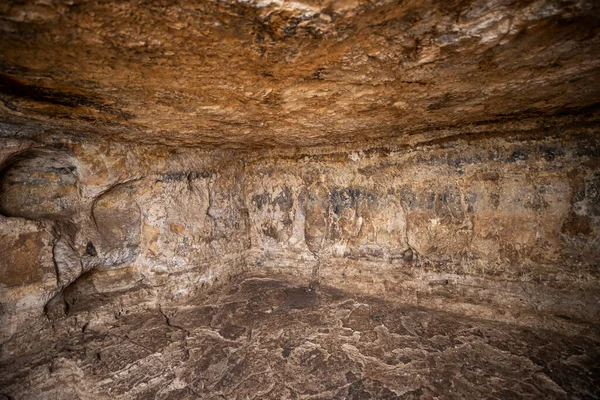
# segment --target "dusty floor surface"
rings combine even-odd
[[[3,351],[0,369],[0,398],[17,399],[379,399],[453,398],[457,399],[570,398],[600,398],[600,342],[589,338],[565,336],[554,332],[529,329],[389,303],[379,299],[354,296],[328,288],[308,289],[287,282],[258,278],[248,278],[208,290],[193,301],[175,306],[158,306],[132,312],[124,309],[108,317],[100,311],[90,311],[91,303],[75,305],[68,316],[32,333],[37,339],[18,355]]]

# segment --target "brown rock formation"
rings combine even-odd
[[[0,4],[0,399],[177,399],[558,398],[600,398],[598,364],[600,349],[600,119],[600,6],[593,1],[375,1],[251,0],[182,2],[13,1]]]
[[[20,135],[37,138],[42,131],[66,138],[110,139],[173,145],[200,145],[213,147],[260,148],[279,146],[310,146],[369,140],[405,140],[416,133],[440,137],[444,129],[463,129],[471,124],[534,123],[540,118],[561,114],[571,115],[598,103],[599,7],[595,1],[412,1],[310,1],[108,2],[7,2],[2,6],[1,81],[5,135],[20,129]]]

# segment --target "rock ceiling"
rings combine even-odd
[[[585,110],[597,112],[600,96],[600,3],[595,1],[507,0],[366,0],[127,1],[45,1],[2,2],[0,9],[0,136],[56,140],[102,139],[215,148],[247,148],[331,145],[368,140],[407,141],[415,134],[474,126],[521,123],[559,116],[574,116]]]

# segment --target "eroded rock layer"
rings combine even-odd
[[[394,297],[408,303],[442,308],[477,316],[527,324],[563,326],[573,320],[598,323],[598,231],[600,182],[597,133],[585,128],[536,137],[516,134],[510,137],[425,144],[407,149],[373,149],[327,153],[208,153],[201,150],[113,145],[73,145],[61,148],[6,142],[1,185],[3,264],[3,337],[6,341],[33,315],[63,315],[71,305],[64,297],[65,290],[76,291],[86,278],[97,293],[144,284],[154,288],[156,296],[171,298],[192,296],[203,287],[243,272],[282,275],[316,287],[319,283],[369,294]]]
[[[0,199],[2,221],[0,225],[1,243],[3,249],[1,283],[3,311],[1,335],[3,341],[20,332],[31,317],[45,313],[53,318],[63,315],[73,305],[65,295],[83,290],[90,294],[129,289],[141,283],[164,289],[161,293],[168,297],[189,296],[203,286],[243,270],[245,253],[248,247],[246,214],[243,202],[241,161],[231,163],[231,154],[210,155],[205,152],[158,148],[144,149],[114,145],[80,145],[46,148],[24,148],[24,143],[4,142]]]
[[[425,0],[180,1],[12,1],[0,3],[0,399],[343,398],[599,398],[600,296],[600,7],[593,0]]]
[[[233,362],[239,389],[216,389],[224,377],[206,348],[194,363],[178,363],[168,349],[185,348],[186,340],[171,334],[200,329],[202,340],[215,337],[195,325],[188,329],[170,318],[212,287],[213,293],[228,289],[223,284],[242,275],[289,281],[302,307],[316,307],[323,290],[344,290],[345,296],[371,296],[388,307],[429,308],[492,330],[483,335],[493,341],[509,325],[515,329],[534,329],[518,342],[525,347],[514,373],[531,377],[526,386],[516,383],[509,391],[551,397],[585,396],[576,390],[592,390],[588,383],[540,374],[541,364],[529,364],[536,357],[535,339],[551,337],[550,330],[565,337],[561,354],[579,354],[569,343],[589,341],[590,357],[594,358],[599,337],[600,150],[597,130],[586,125],[562,126],[534,134],[475,135],[400,147],[269,152],[208,152],[204,150],[115,144],[70,143],[60,145],[4,140],[0,168],[0,259],[1,332],[3,370],[12,371],[2,383],[11,398],[36,398],[51,389],[57,396],[88,396],[64,386],[61,375],[40,375],[55,356],[69,365],[67,375],[75,374],[89,383],[93,398],[104,398],[112,385],[123,398],[147,396],[148,387],[160,398],[169,398],[171,392],[210,399],[218,393],[244,398],[244,390],[253,390],[269,398],[322,393],[325,398],[344,398],[350,389],[392,398],[413,389],[427,397],[442,390],[431,382],[411,388],[389,377],[403,369],[397,361],[388,372],[367,372],[365,361],[386,364],[384,359],[372,360],[352,340],[339,349],[325,343],[340,343],[337,335],[321,332],[317,321],[307,329],[299,346],[323,346],[325,359],[355,355],[353,367],[332,387],[316,382],[303,388],[283,385],[287,378],[280,376],[267,392],[243,388],[254,367]],[[77,360],[61,356],[61,344],[84,352],[110,345],[116,339],[104,335],[128,312],[145,321],[143,327],[156,331],[160,345],[138,343],[136,339],[118,349],[113,362],[119,366],[97,374],[87,355]],[[212,383],[200,383],[175,374],[169,382],[134,384],[137,378],[122,373],[138,365],[140,376],[152,370],[151,362],[166,363],[171,368],[197,368],[196,361],[209,369],[198,372]],[[284,323],[285,302],[276,304],[284,313],[252,327],[236,324],[225,329],[215,340],[231,340],[228,329],[270,332],[249,341],[248,357],[271,354],[270,329]],[[499,351],[468,340],[468,347],[449,357],[486,357]],[[450,380],[463,394],[479,392],[459,374]],[[370,332],[375,348],[384,345],[387,324]],[[77,339],[77,330],[95,329],[100,344]],[[314,313],[337,313],[345,309],[340,302]],[[578,375],[593,374],[592,361],[581,363]],[[202,318],[218,318],[218,309],[202,308]],[[500,389],[487,381],[481,389],[495,396]],[[234,301],[254,305],[248,292]],[[432,367],[433,374],[448,374],[447,367]],[[411,342],[412,352],[432,344]],[[401,375],[412,381],[416,370],[407,369]],[[407,319],[420,318],[421,312],[407,311]],[[408,339],[394,336],[394,347]],[[506,360],[492,367],[504,372]],[[333,369],[322,380],[337,379]],[[50,350],[36,347],[40,339]],[[166,319],[166,326],[151,321]]]
[[[165,1],[89,2],[85,1],[3,2],[0,6],[0,105],[1,135],[47,139],[48,132],[54,137],[106,138],[149,143],[179,144],[231,148],[312,146],[369,140],[408,141],[412,135],[426,132],[439,138],[441,129],[455,129],[484,122],[491,125],[534,123],[541,118],[577,114],[584,108],[596,108],[599,103],[600,8],[594,0],[494,0],[443,0],[371,1],[359,0],[253,1]]]
[[[469,313],[487,313],[492,301],[505,318],[526,320],[525,311],[537,314],[542,311],[587,320],[598,320],[597,296],[599,255],[597,241],[600,224],[598,210],[600,188],[597,137],[582,131],[569,138],[552,136],[537,140],[525,136],[477,141],[463,141],[423,146],[404,151],[374,150],[285,157],[257,157],[246,170],[246,199],[250,212],[252,247],[248,268],[263,268],[365,293],[393,294],[413,303],[436,305]],[[512,315],[511,304],[519,304],[517,315]],[[462,300],[446,304],[446,299],[459,296]],[[490,285],[495,289],[484,293],[479,290]],[[541,299],[547,296],[554,297],[550,302]]]

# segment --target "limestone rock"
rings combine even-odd
[[[12,335],[21,334],[26,323],[42,314],[45,303],[57,290],[57,276],[53,262],[52,251],[53,238],[44,224],[17,218],[8,218],[0,216],[0,302],[1,306],[0,319],[0,343],[5,343]]]
[[[597,340],[538,330],[402,305],[372,297],[364,297],[325,287],[316,292],[281,281],[248,277],[200,294],[190,301],[172,306],[148,307],[142,310],[120,310],[114,314],[85,311],[98,300],[84,296],[76,314],[55,323],[54,327],[30,334],[34,345],[20,356],[9,359],[12,364],[0,363],[0,385],[11,397],[33,399],[109,398],[122,399],[155,397],[159,399],[194,399],[218,396],[233,399],[259,397],[266,399],[315,397],[336,399],[418,397],[451,397],[475,398],[527,396],[560,399],[598,395],[598,376],[589,372],[600,353]],[[63,346],[52,346],[52,329],[71,339]],[[124,303],[126,295],[122,293],[118,295]],[[41,359],[40,348],[47,356]]]
[[[67,218],[75,213],[79,203],[76,170],[73,159],[66,152],[56,152],[40,150],[33,150],[15,154],[4,163],[1,173],[0,182],[0,210],[4,215],[34,219],[46,218],[51,219]]]
[[[370,141],[412,143],[419,134],[431,140],[479,129],[485,124],[492,130],[509,128],[524,129],[550,116],[576,114],[578,109],[596,109],[598,98],[599,8],[594,0],[542,1],[386,1],[308,1],[284,2],[252,0],[137,4],[74,2],[68,3],[8,2],[0,10],[2,40],[0,44],[3,136],[43,139],[45,131],[67,140],[81,138],[137,141],[149,144],[194,145],[206,147],[249,148],[309,146]]]
[[[95,199],[92,210],[93,219],[102,241],[95,246],[101,246],[101,257],[105,260],[104,265],[117,265],[132,262],[137,253],[141,235],[141,212],[135,197],[136,189],[135,185],[127,184],[121,184],[111,188]],[[94,245],[92,253],[98,253]],[[89,254],[96,257],[96,254]]]

